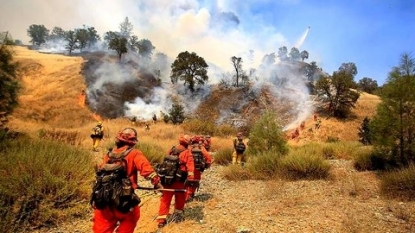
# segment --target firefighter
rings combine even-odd
[[[173,179],[168,179],[164,176],[161,176],[161,183],[164,188],[168,189],[183,190],[183,191],[172,192],[168,191],[162,191],[162,195],[160,201],[158,216],[156,219],[158,224],[159,229],[163,227],[167,224],[167,218],[169,214],[170,206],[173,197],[173,195],[175,199],[174,206],[174,210],[173,214],[170,219],[175,222],[179,222],[184,220],[185,192],[185,182],[194,180],[194,163],[192,155],[188,148],[190,141],[190,137],[187,135],[179,135],[179,145],[172,147],[168,152],[166,157],[164,161],[168,158],[175,156],[179,157],[175,160],[178,162],[178,169],[173,176]]]
[[[234,149],[232,156],[232,164],[244,165],[242,163],[244,154],[246,147],[245,143],[243,141],[243,134],[244,133],[240,132],[238,134],[237,132],[237,137],[233,139],[233,143]]]
[[[93,128],[90,136],[92,139],[93,148],[92,150],[96,152],[99,151],[98,148],[99,145],[101,140],[103,139],[104,135],[104,128],[102,124],[103,123],[99,121],[95,127]]]
[[[153,184],[156,189],[163,188],[160,183],[160,179],[144,154],[139,150],[134,148],[137,142],[137,133],[135,129],[131,128],[127,128],[117,134],[114,147],[111,151],[111,153],[118,153],[120,154],[128,150],[124,158],[125,162],[124,165],[132,186],[135,190],[138,187],[137,180],[138,173]],[[138,204],[132,207],[129,212],[125,213],[108,206],[103,209],[98,209],[93,205],[94,209],[93,224],[93,233],[112,233],[117,227],[117,232],[128,233],[133,233],[138,221],[140,217],[140,207]],[[99,166],[102,167],[110,160],[109,153],[104,156],[103,163]]]
[[[193,157],[194,162],[195,166],[194,175],[194,179],[186,182],[186,202],[190,201],[194,198],[195,192],[199,189],[203,171],[211,166],[212,162],[212,158],[208,151],[205,149],[204,142],[204,137],[194,136],[191,141],[191,146],[190,144],[189,149]]]

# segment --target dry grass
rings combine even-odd
[[[328,232],[324,229],[343,229],[339,232],[384,232],[372,224],[386,225],[390,218],[382,212],[385,206],[379,197],[378,180],[375,174],[370,172],[356,172],[350,164],[334,164],[331,173],[333,179],[325,180],[268,183],[264,196],[273,201],[267,214],[287,229],[283,232],[294,232],[288,227],[299,226],[309,230],[304,232]],[[26,67],[26,74],[23,78],[25,87],[20,98],[21,103],[10,118],[9,127],[36,137],[39,129],[62,131],[77,131],[83,140],[81,146],[87,148],[91,147],[90,133],[96,122],[91,111],[78,105],[78,95],[85,86],[84,79],[80,73],[82,58],[39,53],[18,47],[16,51],[16,59]],[[313,142],[321,143],[316,150],[326,143],[328,137],[338,138],[343,142],[358,140],[358,129],[365,116],[372,117],[380,100],[377,96],[362,93],[353,112],[356,116],[353,120],[344,121],[322,118],[321,128],[311,132],[307,130],[314,127],[314,119],[307,119],[305,129],[301,131],[299,140],[289,140],[289,145],[294,146],[304,145]],[[134,127],[138,130],[140,143],[160,145],[164,153],[177,143],[177,138],[180,133],[193,133],[184,131],[181,127],[160,122],[150,125],[150,131],[145,131],[144,126]],[[159,202],[158,198],[147,200],[142,208],[143,216],[140,220],[138,233],[150,232],[156,227],[151,215],[156,213]],[[116,133],[126,127],[132,126],[128,119],[103,120],[106,133],[105,139],[100,146],[104,151],[113,144]],[[405,222],[414,222],[413,206],[411,202],[400,205],[396,200],[387,205],[390,215]],[[353,158],[355,152],[349,145],[337,146],[334,142],[327,151],[329,157],[347,159]],[[215,225],[223,232],[237,232],[239,224],[234,221],[237,217],[226,215],[230,218],[207,217],[219,222]],[[212,137],[212,152],[232,148],[232,136]],[[165,232],[181,232],[185,229],[199,228],[205,224],[191,221],[166,227]],[[215,211],[223,201],[212,199],[204,203],[205,210],[193,209],[197,214]],[[249,176],[236,165],[230,175],[235,174]],[[415,226],[407,231],[414,232]],[[216,213],[225,211],[225,209],[219,209]],[[377,216],[381,211],[382,217]],[[341,154],[340,151],[349,151]],[[244,188],[243,192],[250,191]],[[312,225],[316,223],[322,226]]]

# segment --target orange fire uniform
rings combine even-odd
[[[93,233],[112,233],[117,226],[118,221],[119,225],[117,231],[119,233],[133,233],[138,221],[140,217],[140,207],[136,206],[128,213],[124,214],[113,208],[112,209],[108,207],[102,210],[94,209],[93,226]],[[148,160],[141,151],[134,149],[125,156],[126,163],[126,169],[134,189],[138,187],[137,183],[138,173],[145,178],[151,181],[153,185],[158,184],[159,178]],[[128,146],[124,146],[120,148],[114,148],[112,152],[120,153],[128,149]],[[103,160],[102,164],[99,166],[103,166],[109,159],[109,156],[106,155]]]
[[[202,171],[195,169],[194,172],[194,181],[198,181],[198,185],[196,186],[187,186],[186,189],[186,201],[193,197],[200,183],[202,176]],[[201,150],[203,155],[205,159],[206,164],[206,168],[209,168],[212,163],[212,158],[210,154],[205,148],[204,146],[201,146]],[[193,146],[190,146],[189,151],[191,151],[191,147]],[[197,147],[197,144],[196,145]]]
[[[159,210],[157,220],[158,224],[161,225],[166,224],[166,220],[169,213],[170,206],[173,196],[175,197],[174,212],[176,213],[183,214],[185,203],[185,192],[177,192],[163,191],[161,197]],[[184,172],[187,172],[188,176],[187,179],[191,180],[194,179],[194,163],[192,155],[190,151],[183,145],[179,145],[175,147],[180,151],[183,151],[179,155],[180,166],[179,169]],[[183,181],[177,181],[177,180],[170,185],[164,185],[164,188],[171,189],[185,189],[185,185]],[[169,150],[168,154],[172,153]]]

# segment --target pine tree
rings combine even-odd
[[[358,133],[359,139],[360,142],[365,145],[369,145],[372,144],[371,141],[371,133],[369,125],[370,125],[370,119],[367,117],[365,117],[362,123]]]

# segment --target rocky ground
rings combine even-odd
[[[379,196],[378,187],[378,181],[375,174],[371,172],[356,172],[348,160],[333,160],[332,178],[326,180],[304,181],[289,182],[285,181],[229,181],[222,178],[222,170],[227,168],[220,166],[214,166],[205,172],[200,190],[194,201],[188,203],[186,207],[186,221],[178,224],[169,224],[163,229],[163,233],[194,233],[198,232],[215,233],[259,233],[282,232],[376,232],[382,233],[389,232],[415,232],[415,202],[401,202],[393,200],[386,200]],[[139,191],[142,198],[141,218],[135,233],[147,233],[154,232],[157,228],[154,220],[157,214],[160,194],[146,191]],[[35,233],[54,233],[91,232],[91,222],[88,218],[77,222],[65,223],[57,228],[39,230]]]

